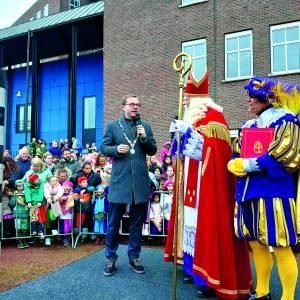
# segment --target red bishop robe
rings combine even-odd
[[[232,155],[230,143],[230,136],[227,123],[222,113],[213,109],[209,109],[205,118],[199,121],[195,125],[195,130],[204,136],[204,145],[202,157],[202,164],[197,224],[194,259],[193,271],[207,281],[207,285],[215,289],[218,297],[229,299],[238,299],[249,295],[252,284],[252,280],[247,242],[237,239],[234,232],[235,180],[233,176],[227,169],[227,164]]]

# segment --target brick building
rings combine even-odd
[[[71,9],[90,4],[94,2],[97,2],[99,0],[39,0],[33,4],[18,20],[16,20],[12,26],[24,23],[30,21],[34,20],[50,15],[54,14]]]
[[[202,0],[118,0],[120,1],[105,1],[104,29],[105,114],[104,119],[105,124],[120,113],[120,99],[124,94],[135,93],[142,98],[142,117],[149,120],[154,128],[154,133],[160,145],[168,136],[168,129],[172,117],[177,114],[178,96],[178,76],[172,69],[173,58],[183,49],[194,55],[193,70],[199,76],[207,64],[210,82],[209,88],[211,97],[224,107],[225,114],[232,129],[236,129],[247,119],[254,116],[247,113],[246,94],[242,87],[248,78],[254,75],[271,76],[297,83],[300,78],[300,1],[288,1],[270,0],[260,1],[236,0],[232,1]]]

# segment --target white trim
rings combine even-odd
[[[286,60],[288,59],[287,52],[287,45],[295,43],[299,43],[299,49],[300,47],[300,22],[293,22],[291,23],[287,23],[278,25],[270,26],[270,38],[271,58],[271,74],[274,75],[288,74],[300,72],[300,67],[297,69],[287,70],[288,61]],[[279,46],[284,44],[285,48],[285,70],[275,71],[273,69],[273,64],[274,56],[273,49],[275,46]],[[298,40],[288,41],[286,39],[286,29],[291,27],[295,27],[298,26]],[[277,30],[279,30],[280,29],[284,29],[285,41],[283,42],[273,43],[272,38],[272,33]],[[300,56],[299,59],[300,61]]]
[[[0,107],[5,107],[5,88],[1,87],[0,88]]]
[[[248,78],[253,76],[253,34],[252,30],[249,30],[245,31],[237,32],[229,34],[225,34],[225,40],[224,38],[225,46],[224,44],[225,54],[225,81],[231,81],[244,79],[248,79]],[[234,50],[227,50],[227,40],[231,38],[237,38],[241,37],[249,35],[250,35],[250,46],[251,47],[247,48],[240,49],[239,42],[239,38],[238,41],[238,48]],[[250,74],[244,76],[240,76],[240,65],[239,61],[240,61],[239,57],[241,52],[243,52],[244,51],[250,51],[250,61],[251,67]],[[237,53],[238,55],[238,76],[236,77],[229,77],[227,76],[228,66],[227,55],[231,53]]]
[[[4,143],[4,126],[0,126],[0,145],[2,145],[3,147]]]
[[[182,3],[185,1],[183,0],[181,0],[181,4],[180,7],[184,7],[192,5],[199,3],[206,2],[208,2],[208,0],[185,0],[191,2],[189,3],[185,3],[187,4]]]

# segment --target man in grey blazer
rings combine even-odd
[[[140,104],[137,96],[125,96],[122,102],[122,109],[124,113],[120,118],[109,123],[101,146],[101,152],[108,157],[112,157],[112,173],[109,187],[108,198],[110,205],[108,215],[108,226],[106,236],[106,249],[105,253],[107,260],[104,269],[104,275],[109,276],[113,275],[115,271],[115,263],[118,257],[116,253],[118,248],[119,229],[122,216],[124,214],[127,204],[130,204],[130,215],[129,234],[128,251],[129,265],[134,272],[141,274],[145,272],[143,267],[139,260],[141,245],[142,227],[147,209],[149,199],[150,187],[150,181],[146,159],[146,155],[154,155],[157,150],[156,142],[153,137],[151,126],[139,117]]]

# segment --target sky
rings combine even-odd
[[[38,0],[0,0],[0,29],[8,27],[12,25],[26,10],[34,4]]]

